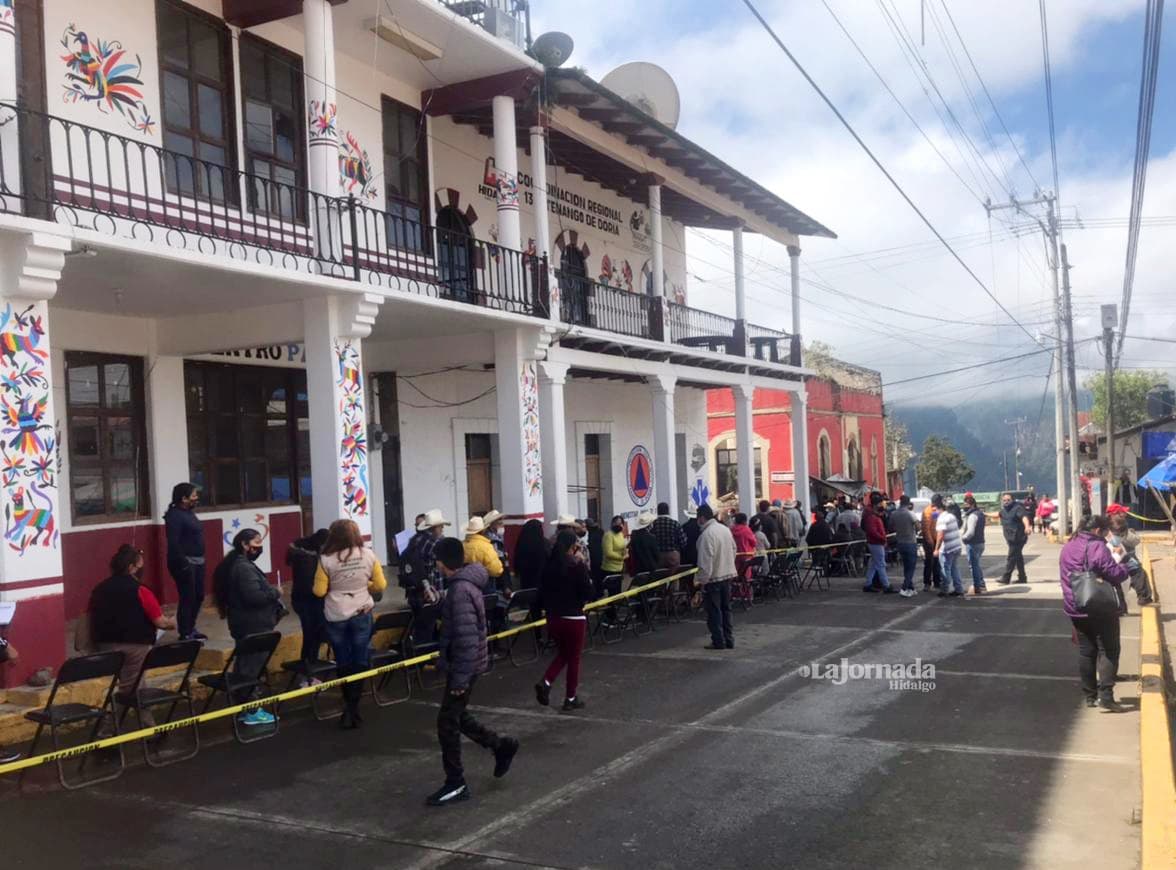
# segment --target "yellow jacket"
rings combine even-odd
[[[612,574],[621,573],[624,569],[624,562],[627,554],[628,542],[622,532],[614,532],[610,530],[604,532],[602,546],[602,569],[605,573]]]
[[[466,537],[463,545],[466,564],[478,564],[484,567],[491,578],[498,577],[503,574],[504,568],[492,542],[484,535],[477,533]]]

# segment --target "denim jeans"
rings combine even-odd
[[[905,591],[914,589],[913,582],[914,574],[917,566],[918,552],[918,547],[917,543],[912,542],[908,543],[898,543],[896,546],[902,561],[904,577],[902,587]]]
[[[965,550],[970,568],[973,586],[973,590],[982,590],[986,588],[981,561],[985,546],[982,542],[981,544],[965,544]]]
[[[865,579],[865,585],[868,589],[875,579],[879,581],[881,588],[888,589],[890,585],[886,572],[885,545],[879,544],[868,544],[871,560]]]
[[[358,672],[367,669],[370,663],[370,645],[373,621],[371,611],[363,614],[358,614],[346,620],[337,622],[326,621],[326,629],[329,640],[334,653],[339,676]]]
[[[702,589],[702,598],[706,613],[708,628],[711,634],[712,644],[716,647],[733,647],[733,633],[730,602],[730,580],[723,580],[705,584]]]
[[[957,550],[952,552],[941,551],[939,561],[942,577],[940,592],[945,593],[950,590],[963,594],[964,588],[958,563],[962,551]]]

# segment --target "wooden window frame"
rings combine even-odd
[[[98,461],[74,456],[74,439],[68,438],[69,479],[68,484],[72,523],[76,526],[118,522],[131,522],[148,518],[151,514],[149,470],[147,451],[146,412],[143,357],[67,350],[64,356],[65,364],[66,430],[72,434],[75,418],[98,418]],[[73,476],[75,470],[101,468],[106,511],[100,514],[79,515],[74,497]],[[108,447],[103,420],[114,417],[130,417],[137,444],[137,459],[114,461],[107,455]],[[138,511],[118,512],[112,510],[111,471],[114,464],[134,466],[137,477],[137,501],[140,506]],[[131,378],[131,409],[115,410],[105,408],[105,365],[127,364]],[[98,370],[98,405],[94,407],[75,407],[72,401],[69,374],[71,367],[96,366]]]
[[[384,176],[385,210],[391,215],[391,205],[411,206],[419,210],[421,230],[420,244],[416,247],[407,247],[404,249],[429,253],[431,235],[423,229],[429,222],[429,166],[427,140],[424,128],[428,118],[421,110],[386,95],[381,95],[381,145],[382,169]],[[416,116],[417,139],[415,159],[418,170],[417,184],[420,195],[418,201],[389,191],[389,179],[395,177],[398,188],[403,188],[403,177],[400,170],[401,164],[409,155],[399,150],[399,116],[395,127],[397,134],[397,150],[390,149],[387,133],[388,129],[387,119],[390,112],[409,112]],[[394,177],[389,171],[389,163],[394,157],[396,161],[396,173]]]

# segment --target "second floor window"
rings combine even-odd
[[[382,103],[384,170],[388,241],[391,246],[412,250],[423,250],[424,240],[421,224],[423,220],[427,157],[425,148],[424,119],[420,112],[384,96]]]
[[[231,121],[232,95],[228,30],[221,23],[181,3],[158,0],[156,8],[163,107],[163,144],[166,151],[164,166],[167,187],[170,192],[204,197],[220,202],[234,197]]]
[[[305,188],[305,144],[302,125],[303,111],[302,66],[298,57],[247,34],[240,41],[245,132],[246,171],[252,176],[249,186],[250,207],[285,219],[303,220],[305,208],[299,190]]]

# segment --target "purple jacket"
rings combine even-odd
[[[1125,566],[1115,563],[1103,539],[1090,532],[1079,532],[1062,549],[1059,557],[1060,577],[1065,612],[1070,616],[1081,618],[1087,616],[1075,608],[1071,577],[1085,570],[1089,570],[1106,581],[1118,585],[1128,578],[1129,571]]]
[[[489,583],[488,573],[483,566],[471,564],[464,566],[447,579],[445,596],[441,605],[441,626],[439,652],[439,665],[446,672],[450,688],[466,688],[472,678],[486,671],[488,667],[487,633],[483,594]]]

